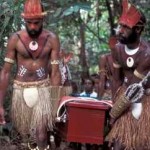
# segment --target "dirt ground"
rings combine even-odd
[[[18,143],[13,143],[7,139],[9,141],[6,141],[2,139],[0,139],[0,150],[29,150],[27,144],[23,143],[20,143],[18,140]],[[63,141],[62,141],[60,145],[60,147],[56,147],[54,143],[55,142],[51,142],[51,150],[79,150],[77,147],[72,145],[72,142],[71,144],[67,142]],[[83,144],[82,143],[81,148],[80,150],[89,150],[89,149],[87,149],[85,144]],[[94,145],[91,149],[90,147],[90,150],[101,150],[103,149],[100,147],[95,148]]]
[[[27,143],[28,139],[25,140],[25,138],[23,141],[17,132],[12,130],[10,132],[7,130],[6,130],[2,132],[3,134],[2,136],[0,133],[0,150],[29,150],[28,147]],[[53,135],[51,139],[50,137],[51,150],[107,150],[105,148],[101,149],[103,148],[100,146],[96,146],[95,148],[95,145],[93,146],[89,149],[89,148],[87,149],[86,144],[68,143],[70,142],[62,141],[60,142],[60,146],[57,146],[57,148],[54,141],[54,137]]]
[[[16,144],[6,143],[8,144],[4,143],[6,144],[0,144],[0,150],[29,150],[27,146],[27,143],[26,145],[24,144],[18,144],[14,145]],[[62,142],[59,148],[58,146],[57,149],[55,145],[51,145],[51,150],[79,150],[78,148],[70,146],[70,143],[64,142]],[[82,144],[82,146],[80,150],[106,150],[107,149],[103,149],[100,147],[96,147],[98,148],[93,147],[89,149],[86,148],[85,144]]]
[[[29,150],[27,146],[28,145],[23,144],[25,145],[22,144],[18,144],[16,145],[9,143],[4,143],[6,144],[2,143],[4,144],[0,144],[0,150]],[[57,147],[53,144],[52,143],[51,150],[75,150],[78,148],[71,148],[69,145],[69,143],[63,142],[62,142],[60,146],[60,147],[55,148]],[[82,149],[82,150],[86,150],[85,146],[83,144]]]

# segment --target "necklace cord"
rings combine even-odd
[[[23,45],[30,56],[33,60],[39,58],[39,57],[42,52],[42,50],[39,54],[39,55],[34,58],[32,54],[25,44],[23,40],[19,34],[17,32],[17,35]],[[49,35],[47,35],[45,39],[44,43],[42,47],[44,49],[45,46],[47,42]]]

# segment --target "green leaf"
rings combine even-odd
[[[60,16],[61,12],[62,12],[62,8],[58,8],[55,12],[54,17],[56,17]]]
[[[62,17],[71,15],[75,13],[78,13],[81,9],[87,11],[91,11],[91,5],[88,3],[74,3],[76,4],[72,5],[63,12]]]

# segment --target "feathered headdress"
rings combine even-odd
[[[137,24],[137,23],[141,21],[141,19],[140,21],[142,15],[141,15],[140,11],[132,4],[127,2],[129,1],[127,0],[123,0],[122,5],[123,9],[121,17],[119,19],[119,23],[122,24],[126,25],[131,28]]]
[[[43,13],[41,2],[41,0],[26,0],[25,4],[24,5],[24,11],[21,15],[22,17],[26,19],[38,18],[42,18],[48,13],[44,12]]]

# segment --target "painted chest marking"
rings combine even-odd
[[[27,70],[23,65],[21,66],[20,67],[18,73],[18,75],[22,77],[23,76],[24,76],[27,71]]]
[[[44,68],[40,67],[42,68],[36,70],[37,76],[41,78],[42,77],[45,75],[45,71]]]

